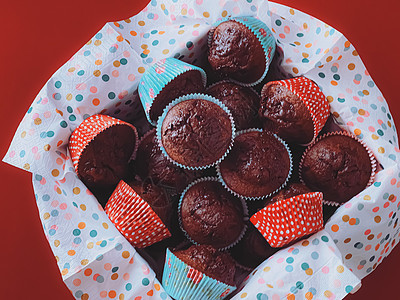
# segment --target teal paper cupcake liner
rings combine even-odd
[[[261,77],[257,80],[251,83],[244,83],[233,79],[229,79],[234,82],[243,86],[254,86],[262,82],[262,81],[266,76],[268,72],[270,64],[274,56],[276,48],[276,42],[271,31],[267,25],[258,19],[251,17],[228,17],[220,20],[213,24],[213,27],[210,29],[208,37],[208,45],[210,45],[215,28],[222,23],[230,20],[238,22],[246,26],[257,38],[260,42],[264,51],[265,55],[266,63],[265,70]]]
[[[151,120],[150,113],[151,108],[157,96],[162,90],[164,87],[178,76],[188,71],[195,70],[199,71],[201,73],[203,85],[205,88],[207,79],[205,71],[198,67],[174,58],[167,58],[156,62],[152,67],[147,70],[140,80],[138,87],[139,96],[147,118],[152,125],[156,126],[156,120]]]
[[[182,231],[185,234],[186,238],[193,244],[198,245],[200,244],[193,240],[183,227],[182,223],[181,212],[181,207],[183,199],[186,193],[191,187],[200,182],[209,181],[213,181],[221,183],[219,179],[216,177],[204,177],[195,180],[186,187],[184,191],[183,191],[179,200],[178,207],[178,217],[179,225]],[[227,246],[222,248],[218,248],[218,250],[223,251],[231,248],[234,246],[242,239],[246,232],[247,228],[247,224],[245,224],[243,229],[239,236],[238,237],[234,242]],[[241,202],[243,209],[244,219],[243,219],[246,223],[249,219],[249,213],[247,205],[244,199],[239,197],[238,198]]]
[[[162,284],[166,292],[172,297],[177,300],[189,300],[193,299],[200,300],[224,299],[228,295],[237,288],[229,285],[212,278],[193,268],[179,259],[168,249],[167,249],[162,281]]]
[[[162,152],[167,158],[170,161],[174,164],[182,168],[192,170],[200,170],[208,168],[216,165],[220,163],[226,156],[229,152],[233,145],[234,138],[236,130],[233,117],[231,113],[227,107],[221,102],[217,99],[209,95],[198,93],[192,93],[180,97],[171,102],[164,110],[162,114],[157,121],[156,134],[159,145]],[[190,100],[192,99],[200,99],[204,100],[209,101],[221,107],[228,115],[231,123],[232,133],[231,141],[226,152],[219,158],[212,163],[207,165],[194,167],[181,164],[172,159],[168,154],[165,149],[162,143],[161,134],[162,125],[165,118],[169,110],[174,106],[184,101]]]
[[[275,134],[271,134],[284,146],[288,153],[290,162],[290,167],[289,172],[285,181],[279,188],[272,192],[266,195],[257,197],[251,197],[242,195],[236,192],[229,187],[224,180],[221,173],[219,163],[216,167],[217,175],[219,180],[226,189],[230,192],[237,197],[252,201],[261,200],[270,197],[279,191],[286,186],[290,179],[292,174],[293,166],[293,160],[291,151],[289,147],[285,141]],[[249,132],[256,131],[261,132],[264,130],[257,128],[250,128],[252,129],[247,129],[240,131],[236,133],[235,138],[240,135]]]

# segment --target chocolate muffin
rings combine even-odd
[[[301,183],[292,183],[287,186],[279,191],[273,198],[272,196],[271,202],[274,202],[290,198],[295,196],[312,192],[308,187]]]
[[[219,105],[208,100],[203,99],[204,95],[188,95],[194,98],[182,101],[171,107],[163,118],[159,137],[167,155],[174,161],[182,166],[192,168],[209,166],[216,162],[225,155],[231,145],[234,128],[229,114]]]
[[[77,170],[78,176],[87,187],[97,196],[105,193],[109,196],[115,188],[121,179],[125,179],[129,177],[129,171],[128,162],[133,152],[137,142],[135,132],[128,126],[122,125],[116,125],[106,129],[97,135],[84,149],[80,157]]]
[[[207,244],[219,249],[227,247],[239,239],[245,227],[243,205],[240,200],[225,190],[219,181],[210,180],[200,181],[190,187],[183,196],[181,201],[180,212],[181,224],[182,228],[193,241],[200,244]]]
[[[236,269],[234,261],[228,253],[223,252],[219,251],[211,246],[207,245],[194,245],[185,250],[180,250],[172,252],[177,258],[181,260],[188,265],[210,277],[219,281],[227,284],[231,286],[235,286],[234,278]]]
[[[216,98],[228,107],[234,119],[236,129],[239,130],[245,129],[258,126],[258,112],[260,101],[260,97],[255,91],[248,87],[244,87],[228,81],[221,81],[207,88],[206,93]]]
[[[208,60],[213,70],[223,76],[226,76],[243,83],[251,83],[256,81],[261,78],[266,68],[266,59],[264,50],[261,43],[252,31],[246,26],[234,20],[229,20],[218,25],[213,32],[209,46],[208,56]]]
[[[279,249],[271,247],[259,231],[249,221],[248,228],[246,233],[239,243],[229,250],[233,258],[242,266],[253,269],[255,268],[269,257],[279,250]]]
[[[161,115],[165,107],[171,102],[175,99],[186,94],[193,93],[202,92],[204,89],[201,73],[196,70],[190,70],[179,75],[165,86],[161,91],[156,97],[150,109],[149,113],[151,120],[156,122]]]
[[[140,181],[134,180],[127,183],[143,200],[147,202],[164,224],[165,226],[169,227],[171,220],[172,209],[173,209],[171,200],[170,198],[164,189],[152,183],[149,180],[145,181]]]
[[[300,168],[300,175],[305,184],[313,190],[323,192],[325,200],[332,201],[338,203],[344,203],[360,192],[367,186],[374,171],[371,162],[370,156],[366,148],[358,141],[353,137],[338,133],[325,136],[309,147],[304,154]]]
[[[286,86],[276,83],[267,83],[263,88],[261,92],[261,100],[259,112],[259,116],[263,124],[265,130],[274,132],[289,142],[304,144],[311,142],[314,135],[314,126],[311,114],[308,109],[299,96],[289,90]]]
[[[174,193],[180,193],[184,190],[186,186],[196,178],[200,176],[200,171],[182,169],[170,162],[161,151],[158,145],[156,134],[156,130],[154,129],[146,134],[140,141],[134,163],[134,169],[136,174],[143,180],[151,179],[156,184],[166,188]]]
[[[291,158],[287,149],[283,143],[271,133],[257,130],[251,130],[240,134],[235,137],[234,144],[228,156],[219,164],[218,169],[221,178],[229,190],[241,196],[251,198],[262,198],[267,196],[274,192],[285,184],[290,175],[291,165]]]

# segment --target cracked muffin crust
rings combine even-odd
[[[173,252],[175,256],[181,260],[188,265],[197,270],[214,279],[232,286],[235,286],[235,282],[234,279],[236,270],[234,261],[228,253],[223,252],[219,251],[211,246],[207,245],[194,245],[185,250],[180,250]]]
[[[174,161],[184,166],[193,167],[202,167],[212,164],[222,157],[227,151],[231,143],[232,135],[233,130],[229,114],[217,104],[207,100],[201,99],[189,99],[178,103],[170,108],[162,122],[161,129],[161,142],[168,156]]]
[[[324,196],[324,200],[340,203],[344,203],[363,190],[367,185],[370,179],[372,171],[371,161],[367,150],[362,144],[350,136],[338,135],[329,135],[316,142],[307,150],[303,158],[301,168],[301,178],[307,186],[314,190],[323,192]]]
[[[180,215],[182,228],[189,235],[191,239],[197,243],[211,245],[216,248],[220,249],[230,245],[240,238],[245,225],[243,220],[244,216],[243,206],[240,200],[224,189],[220,182],[216,181],[201,181],[190,187],[186,192],[181,203]]]

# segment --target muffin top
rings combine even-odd
[[[206,93],[216,98],[228,107],[233,117],[235,124],[237,130],[247,129],[258,125],[257,123],[258,115],[257,115],[260,104],[260,98],[256,92],[250,88],[241,86],[229,81],[221,81],[209,87],[206,91]]]
[[[171,81],[165,85],[165,86],[156,97],[150,109],[149,113],[151,120],[156,122],[161,115],[165,107],[171,102],[175,99],[183,95],[187,94],[200,92],[204,90],[204,87],[201,73],[197,70],[189,70],[179,75]]]
[[[174,255],[188,265],[197,270],[212,278],[231,286],[235,286],[234,278],[236,269],[235,268],[235,263],[228,253],[219,251],[211,246],[207,245],[194,245],[185,250],[180,250],[173,252]]]
[[[128,162],[133,152],[137,142],[134,131],[129,126],[121,125],[115,125],[106,129],[97,135],[84,149],[79,160],[77,173],[79,177],[94,194],[113,190],[121,179],[128,177],[129,171]]]
[[[362,144],[350,136],[338,135],[330,135],[324,137],[309,148],[304,155],[301,168],[301,176],[306,185],[314,190],[323,192],[325,200],[341,203],[344,203],[363,190],[367,185],[370,179],[372,171],[371,161],[367,150]]]
[[[244,216],[243,207],[241,201],[224,189],[220,182],[216,181],[202,181],[195,184],[188,189],[182,199],[180,212],[182,227],[194,242],[201,244],[207,244],[219,249],[229,246],[239,238],[245,226],[243,220]]]
[[[151,178],[155,184],[163,186],[167,188],[172,188],[176,190],[176,192],[181,193],[188,184],[194,179],[199,176],[199,172],[180,168],[169,161],[161,151],[158,145],[156,134],[156,130],[154,129],[143,137],[140,141],[137,152],[135,162],[135,171],[143,181],[144,180]]]
[[[314,124],[310,113],[306,106],[300,98],[300,97],[292,92],[285,86],[277,83],[276,83],[264,85],[261,94],[261,100],[259,112],[259,116],[263,123],[264,129],[274,132],[286,140],[294,143],[305,144],[312,141],[314,134]]]
[[[241,196],[250,197],[264,197],[275,191],[285,183],[290,172],[291,164],[291,159],[286,147],[273,135],[267,132],[253,131],[248,131],[236,136],[233,146],[228,156],[220,163],[219,168],[220,174],[227,187]]]
[[[274,202],[287,199],[295,196],[312,192],[308,187],[301,183],[292,183],[287,186],[279,191],[270,201]]]
[[[161,129],[161,142],[167,154],[174,161],[182,165],[190,167],[200,167],[209,165],[215,162],[223,156],[227,151],[231,143],[233,129],[229,115],[219,105],[207,100],[201,99],[190,99],[178,103],[170,108],[162,122]]]
[[[263,49],[261,43],[250,29],[237,21],[229,20],[218,25],[215,29],[209,47],[208,60],[213,70],[222,75],[227,76],[240,82],[249,83],[257,81],[264,73],[266,66],[265,54]]]

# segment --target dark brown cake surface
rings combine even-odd
[[[249,223],[246,233],[241,241],[230,250],[232,257],[241,265],[248,268],[255,268],[261,263],[276,252],[278,249],[271,247],[266,240],[262,235],[253,225],[254,224]]]
[[[163,121],[161,131],[161,140],[165,150],[171,159],[185,166],[196,167],[205,166],[213,163],[223,156],[229,148],[231,142],[233,130],[229,116],[220,106],[210,101],[201,99],[191,99],[181,102],[172,107],[166,115]]]
[[[257,38],[246,26],[236,21],[231,20],[222,23],[217,26],[214,31],[208,53],[208,60],[213,70],[221,75],[229,77],[241,82],[248,83],[254,82],[262,76],[266,67],[266,63],[265,54],[260,41]]]
[[[274,202],[287,199],[295,196],[312,192],[308,187],[301,183],[292,183],[282,189],[275,195],[274,196],[271,201]]]
[[[173,252],[174,255],[188,265],[197,270],[214,279],[232,286],[235,286],[234,278],[236,269],[235,268],[235,262],[228,253],[219,251],[213,247],[208,245],[194,245],[185,250],[180,250]]]
[[[178,193],[182,192],[187,185],[194,179],[200,175],[198,171],[185,170],[176,166],[165,157],[159,148],[155,129],[154,129],[141,139],[138,148],[135,161],[134,160],[135,171],[139,176],[143,180],[151,179],[155,184],[176,190]]]
[[[314,128],[311,114],[299,96],[293,93],[286,87],[280,84],[266,84],[263,88],[261,94],[261,101],[259,115],[265,129],[274,132],[286,140],[294,143],[305,144],[311,142],[314,134]]]
[[[243,220],[244,216],[243,207],[240,200],[224,189],[220,182],[214,181],[204,181],[196,184],[189,188],[183,197],[180,210],[182,226],[191,239],[200,244],[207,244],[219,249],[229,246],[239,238],[245,226]]]
[[[362,144],[351,137],[340,135],[326,136],[313,145],[311,147],[304,156],[303,163],[301,167],[301,176],[307,186],[316,191],[321,191],[324,195],[325,200],[344,203],[363,190],[369,182],[372,170],[371,162],[367,151]]]
[[[129,176],[129,171],[128,162],[133,152],[137,142],[135,133],[129,126],[123,125],[116,125],[106,129],[97,135],[84,149],[79,160],[78,168],[77,172],[80,178],[93,193],[112,192],[120,180]]]
[[[238,135],[235,139],[233,147],[227,157],[223,160],[219,166],[222,179],[229,188],[240,195],[248,197],[260,197],[265,196],[273,192],[285,183],[290,171],[290,156],[285,146],[274,136],[267,132],[251,131]]]
[[[164,109],[167,105],[175,99],[186,94],[202,92],[204,89],[201,73],[197,70],[190,70],[179,75],[167,84],[156,97],[152,105],[149,113],[151,120],[156,121],[158,120],[159,116],[161,116]]]
[[[223,81],[213,85],[206,90],[206,93],[216,98],[226,105],[230,111],[235,122],[236,129],[239,130],[245,129],[257,126],[258,112],[260,104],[260,98],[256,92],[250,88],[238,85],[232,82]]]

